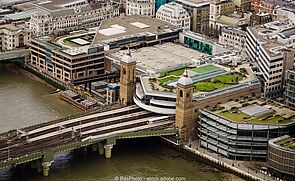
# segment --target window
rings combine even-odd
[[[181,89],[179,95],[181,97],[183,97],[183,91]]]

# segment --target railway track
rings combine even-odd
[[[67,145],[72,143],[81,142],[81,140],[91,136],[107,135],[114,133],[120,133],[159,128],[166,126],[173,123],[173,121],[163,123],[156,125],[146,125],[149,119],[157,117],[155,113],[148,112],[136,106],[131,106],[113,110],[71,119],[56,123],[54,123],[33,129],[31,127],[22,129],[22,133],[12,132],[11,131],[5,136],[0,137],[0,162],[6,160],[18,158],[22,156],[45,151],[61,146]]]

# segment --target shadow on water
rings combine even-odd
[[[7,181],[9,180],[40,181],[113,181],[116,176],[126,177],[130,176],[146,178],[149,177],[155,177],[159,178],[164,177],[176,177],[183,178],[187,181],[217,181],[221,177],[219,172],[208,171],[204,172],[201,168],[206,166],[205,165],[191,160],[185,157],[185,156],[163,144],[158,138],[148,138],[144,139],[139,139],[119,140],[112,150],[112,159],[105,159],[104,156],[98,155],[98,151],[94,152],[90,148],[77,150],[60,154],[56,156],[50,170],[50,177],[44,177],[35,170],[30,168],[30,165],[24,165],[8,170],[4,170],[0,171],[0,180]]]

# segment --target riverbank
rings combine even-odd
[[[261,169],[266,167],[266,162],[244,161],[237,161],[229,159],[226,158],[221,155],[211,151],[207,150],[204,148],[200,147],[197,140],[193,141],[188,145],[180,145],[173,142],[166,138],[162,137],[163,141],[175,149],[179,151],[196,160],[207,164],[224,172],[230,173],[235,175],[239,177],[240,178],[251,181],[262,181],[266,180],[271,181],[276,181],[277,179],[266,174],[260,172],[260,168]],[[226,176],[224,177],[227,179],[231,179],[230,177]]]
[[[186,159],[195,161],[199,162],[204,163],[207,165],[201,169],[202,171],[207,172],[205,171],[215,172],[220,174],[220,181],[245,181],[245,180],[241,178],[239,174],[232,172],[230,171],[232,170],[224,169],[225,167],[218,165],[220,164],[215,164],[209,159],[197,154],[190,148],[184,145],[179,145],[172,141],[164,137],[161,137],[162,142],[172,148],[177,151],[185,157]]]
[[[29,71],[27,70],[23,67],[17,64],[3,64],[7,70],[17,74],[20,74],[25,76],[34,81],[40,82],[41,83],[45,85],[55,89],[56,88],[52,85],[43,80],[39,77],[35,75]]]
[[[38,70],[34,67],[28,64],[24,64],[23,67],[24,69],[37,77],[48,84],[49,85],[56,88],[56,89],[65,90],[67,86],[62,82],[49,76],[46,74]]]

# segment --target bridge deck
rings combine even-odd
[[[63,126],[69,125],[73,123],[78,123],[81,121],[87,120],[95,118],[98,119],[102,119],[111,117],[116,116],[119,114],[125,113],[126,111],[127,115],[129,113],[133,113],[131,112],[136,111],[139,109],[138,106],[137,106],[133,105],[135,106],[130,106],[105,112],[99,113],[94,114],[83,117],[72,119],[58,123],[53,124],[39,128],[29,131],[28,131],[26,135],[30,135],[33,134],[47,130],[54,128],[57,128]]]
[[[55,131],[49,133],[34,137],[35,138],[31,138],[27,141],[32,142],[38,140],[47,138],[70,132],[74,131],[75,130],[81,130],[80,133],[83,134],[84,130],[83,132],[81,129],[93,126],[98,126],[98,124],[100,128],[104,128],[106,129],[111,126],[104,126],[106,125],[106,123],[117,121],[124,121],[125,118],[132,118],[147,114],[150,114],[150,112],[146,111],[141,111],[139,112],[121,116],[114,117],[112,118],[95,121],[79,125],[63,129]],[[123,124],[124,123],[121,123],[117,124],[113,124],[112,126],[117,125]],[[126,124],[130,123],[131,124],[130,120],[129,122],[123,122]],[[147,121],[146,118],[145,121]]]
[[[117,136],[121,134],[128,134],[131,132],[145,131],[152,130],[150,131],[165,130],[173,125],[174,120],[168,119],[158,123],[148,124],[147,123],[150,118],[160,117],[157,114],[143,110],[137,106],[129,106],[126,107],[99,113],[95,113],[90,115],[84,116],[63,121],[57,123],[53,121],[53,122],[49,124],[25,128],[8,132],[0,137],[0,168],[2,168],[10,163],[18,164],[29,161],[27,157],[38,154],[43,154],[46,152],[65,147],[65,145],[75,145],[80,147],[86,144],[82,141],[90,138],[101,139],[107,139],[111,136]],[[20,161],[25,160],[27,161]]]

